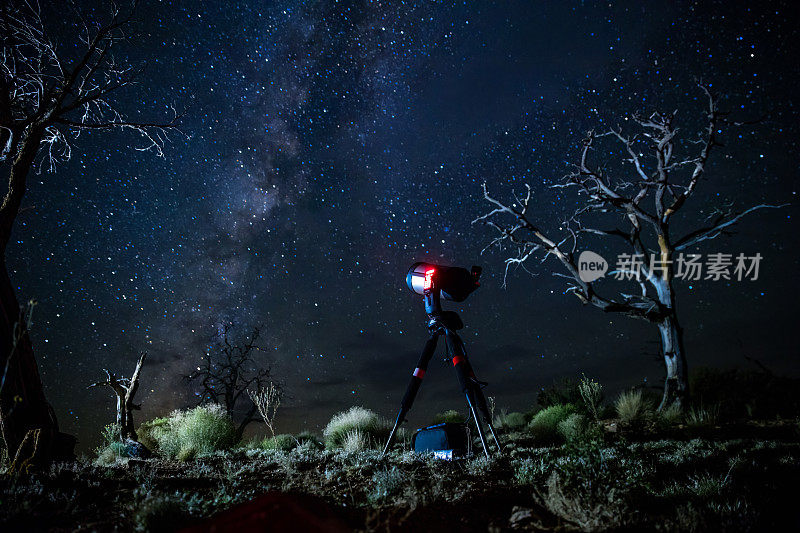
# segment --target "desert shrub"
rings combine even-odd
[[[99,465],[110,465],[114,463],[119,459],[127,456],[127,446],[121,441],[120,434],[120,427],[116,424],[110,424],[105,426],[101,433],[103,440],[101,446],[95,450],[97,457],[95,462]]]
[[[274,450],[289,451],[295,448],[299,444],[292,435],[286,434],[279,434],[274,436],[263,439],[260,444],[260,448],[266,450]]]
[[[496,464],[496,460],[493,458],[488,458],[483,455],[478,455],[465,462],[466,471],[473,476],[486,479]]]
[[[105,426],[101,432],[101,434],[103,445],[106,445],[121,442],[121,427],[117,424],[109,424]]]
[[[715,405],[707,408],[702,406],[698,407],[691,407],[686,415],[686,419],[687,425],[694,427],[708,427],[713,426],[717,423],[718,417],[718,406]]]
[[[326,448],[343,448],[348,434],[355,430],[359,431],[368,442],[368,447],[379,447],[388,437],[392,424],[379,416],[371,410],[356,406],[346,411],[335,414],[327,425],[323,433]]]
[[[374,505],[396,499],[402,491],[403,487],[403,474],[396,466],[390,469],[386,469],[376,472],[372,477],[372,491],[368,493],[367,497],[370,503]]]
[[[643,481],[643,469],[634,459],[604,450],[596,440],[574,444],[568,444],[565,448],[565,456],[559,459],[557,467],[551,469],[544,488],[535,492],[539,502],[552,513],[566,521],[577,525],[580,530],[589,531],[621,527],[632,518],[634,510],[630,504],[631,493],[638,490]]]
[[[450,423],[463,423],[467,421],[464,415],[455,410],[449,410],[441,413],[436,414],[433,419],[433,424]]]
[[[580,413],[573,413],[557,424],[557,433],[568,443],[575,443],[602,438],[602,431],[596,423]]]
[[[201,406],[185,411],[175,411],[168,417],[167,422],[151,427],[150,436],[157,442],[156,450],[164,456],[184,460],[189,460],[199,455],[211,453],[215,451],[229,449],[237,442],[236,429],[233,422],[220,406],[211,404]]]
[[[577,382],[569,378],[565,378],[555,382],[550,386],[542,388],[537,396],[537,404],[543,408],[559,405],[564,405],[568,404],[579,405],[582,401]]]
[[[517,483],[523,485],[531,485],[539,483],[544,475],[550,468],[550,462],[542,458],[535,458],[531,457],[515,462],[513,466],[514,472],[514,478]]]
[[[566,441],[571,441],[579,439],[585,428],[586,424],[586,420],[585,416],[578,413],[574,413],[558,423],[556,429],[558,434]]]
[[[508,413],[502,412],[494,418],[494,423],[498,428],[506,430],[518,430],[525,427],[528,422],[528,418],[524,413],[518,412],[514,412]]]
[[[615,403],[615,407],[617,415],[623,425],[633,426],[642,425],[651,419],[654,411],[652,402],[647,398],[645,398],[641,390],[622,391]]]
[[[155,453],[158,451],[158,436],[162,433],[168,431],[169,427],[169,418],[161,417],[142,423],[137,430],[137,434],[139,442]]]
[[[598,420],[600,418],[601,410],[601,406],[603,398],[603,388],[601,384],[593,380],[588,378],[584,375],[578,385],[578,390],[588,413],[594,420]]]
[[[533,418],[528,425],[528,429],[535,438],[543,442],[555,442],[559,439],[558,424],[566,419],[577,410],[572,404],[558,405],[552,405],[538,412]]]

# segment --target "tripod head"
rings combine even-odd
[[[441,305],[441,297],[451,301],[459,302],[463,301],[480,286],[479,278],[483,269],[478,266],[473,266],[469,271],[463,268],[446,266],[428,263],[419,262],[412,265],[407,274],[406,281],[410,290],[423,296],[426,313],[432,318],[444,318],[444,315],[455,315],[456,322],[452,325],[461,324],[460,318],[453,312],[443,312]],[[460,329],[463,325],[451,329]]]

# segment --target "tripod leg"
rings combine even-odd
[[[455,369],[462,391],[466,396],[469,407],[475,422],[478,433],[485,453],[488,459],[489,455],[490,457],[485,435],[476,407],[480,408],[476,389],[479,393],[479,387],[470,366],[461,340],[455,333],[447,331],[446,336],[448,351]]]
[[[502,454],[502,448],[501,446],[491,419],[491,415],[483,392],[479,383],[475,379],[474,383],[474,387],[478,405],[484,417],[485,422],[494,440],[499,452]],[[473,378],[474,380],[474,373]]]
[[[486,399],[481,388],[481,384],[477,379],[466,355],[466,351],[463,345],[463,341],[455,333],[447,336],[449,342],[448,348],[453,355],[453,363],[456,368],[460,383],[470,402],[470,407],[474,413],[476,408],[480,411],[487,426],[500,453],[502,453],[502,448],[496,433]],[[479,425],[479,434],[485,447],[485,437],[481,428]],[[475,418],[477,423],[478,418],[476,413]],[[472,397],[469,397],[471,391]]]
[[[433,333],[425,345],[419,359],[417,366],[414,371],[404,396],[401,402],[401,407],[382,454],[385,455],[389,449],[395,437],[397,430],[404,420],[406,415],[411,408],[418,392],[427,369],[428,364],[436,349],[439,337],[439,333]]]
[[[478,433],[481,441],[484,452],[487,458],[490,458],[488,447],[486,440],[485,434],[483,429],[477,412],[474,406],[474,395],[472,390],[468,390],[465,394],[470,411],[472,415],[477,428]]]
[[[488,427],[499,452],[502,454],[502,449],[494,427],[490,411],[484,394],[482,388],[482,383],[478,381],[468,359],[465,362],[467,372],[473,389],[474,390],[478,409],[482,414],[485,422]]]
[[[466,371],[469,377],[468,378],[475,395],[478,410],[482,413],[485,422],[500,453],[502,453],[502,448],[496,433],[486,399],[481,386],[481,382],[478,381],[468,360],[465,360]]]

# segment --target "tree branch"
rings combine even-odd
[[[662,220],[665,224],[674,213],[678,211],[685,203],[689,196],[694,192],[699,181],[705,172],[705,166],[711,153],[713,147],[718,144],[716,141],[715,134],[721,114],[719,112],[716,98],[711,91],[709,86],[698,80],[697,85],[703,92],[706,96],[708,102],[707,113],[707,118],[708,122],[705,131],[705,137],[701,142],[701,148],[699,156],[691,161],[695,166],[688,185],[682,193],[678,195],[670,206],[662,215]]]
[[[584,304],[591,304],[607,312],[625,314],[650,321],[659,321],[663,316],[663,309],[659,303],[646,297],[627,297],[622,301],[617,301],[598,295],[592,284],[582,280],[572,254],[564,252],[560,247],[566,239],[558,242],[546,236],[542,230],[530,222],[526,215],[531,199],[530,186],[525,200],[522,200],[521,209],[506,205],[491,196],[484,182],[483,187],[484,199],[495,207],[492,211],[475,219],[472,223],[483,223],[500,231],[501,237],[492,242],[501,242],[505,240],[524,245],[518,258],[506,258],[506,275],[510,264],[522,264],[536,251],[541,249],[545,251],[544,261],[551,254],[557,258],[567,273],[564,277],[570,280],[571,286],[566,290],[576,295]],[[501,214],[511,215],[517,222],[510,228],[502,226],[491,220]],[[516,236],[516,232],[523,229],[536,237],[534,242],[521,240]]]
[[[719,215],[712,224],[711,226],[701,228],[688,234],[677,241],[674,246],[674,251],[680,251],[703,241],[714,239],[720,235],[726,233],[726,229],[736,224],[741,218],[750,213],[760,209],[778,209],[791,205],[787,203],[778,205],[764,204],[757,205],[735,214],[727,213]]]

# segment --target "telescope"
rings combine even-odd
[[[401,424],[405,421],[405,417],[411,408],[428,368],[428,364],[434,354],[440,336],[444,336],[447,357],[453,364],[461,390],[465,395],[470,412],[474,420],[485,455],[490,457],[488,444],[481,422],[481,415],[493,438],[498,450],[502,453],[500,443],[495,431],[487,402],[482,390],[486,383],[477,380],[473,369],[468,359],[464,343],[456,331],[464,327],[463,323],[455,311],[442,311],[441,299],[457,302],[462,302],[480,286],[479,278],[482,271],[481,267],[474,266],[469,270],[462,268],[423,262],[417,262],[412,265],[406,276],[406,284],[411,291],[422,296],[427,317],[427,327],[429,336],[402,400],[399,412],[384,449],[383,454],[387,453]]]
[[[406,277],[406,283],[410,290],[420,295],[424,295],[428,291],[438,289],[446,300],[462,302],[480,286],[479,278],[482,271],[481,267],[475,266],[469,271],[464,268],[438,265],[430,263],[418,262],[411,266]]]
[[[461,320],[455,312],[443,312],[441,305],[441,296],[450,301],[462,302],[480,286],[479,278],[482,271],[480,266],[472,266],[471,270],[459,267],[446,266],[423,262],[413,263],[407,274],[406,279],[407,285],[412,292],[423,296],[426,314],[431,318],[435,317],[449,322],[453,329],[462,329]]]

